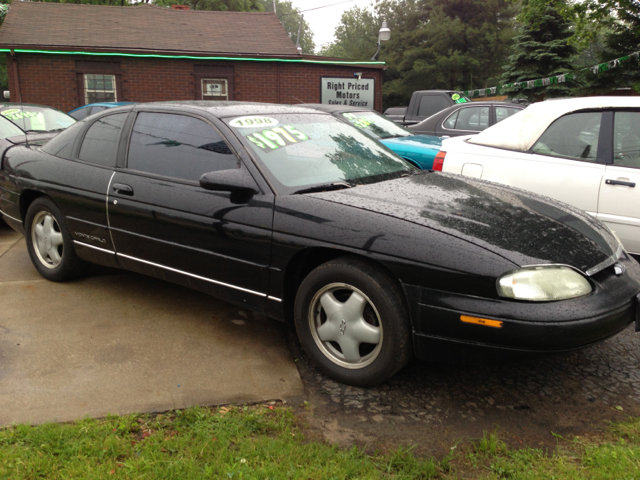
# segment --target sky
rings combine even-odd
[[[356,6],[360,8],[367,8],[372,3],[371,0],[352,0],[348,1],[342,0],[292,0],[293,6],[298,8],[302,12],[314,35],[314,41],[317,48],[326,43],[331,43],[334,39],[334,33],[335,29],[339,24],[343,12]],[[328,7],[306,12],[304,10],[312,9],[325,6]]]

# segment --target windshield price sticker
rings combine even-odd
[[[277,125],[280,122],[276,119],[271,117],[251,116],[241,117],[232,120],[229,123],[230,126],[238,128],[251,128],[268,127]]]
[[[262,150],[267,153],[274,151],[286,146],[296,144],[309,139],[309,137],[299,130],[290,125],[285,125],[283,126],[264,130],[261,132],[257,132],[247,135],[246,138]]]
[[[10,120],[18,120],[24,118],[29,118],[36,117],[38,114],[34,112],[22,111],[18,109],[5,110],[7,111],[0,112],[3,116]]]
[[[358,127],[363,129],[368,127],[372,125],[374,123],[365,117],[357,117],[355,114],[351,113],[344,113],[343,116],[349,120],[352,124]]]

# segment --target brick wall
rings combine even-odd
[[[361,66],[351,67],[271,62],[232,61],[226,62],[198,62],[193,60],[74,56],[70,55],[26,54],[18,53],[17,58],[22,102],[48,105],[64,111],[69,111],[81,105],[78,89],[76,61],[119,61],[121,68],[122,91],[118,100],[140,102],[171,100],[191,100],[196,98],[196,89],[193,65],[234,66],[235,100],[278,103],[320,103],[320,78],[324,76],[354,78],[354,72],[363,72],[363,78],[375,78],[375,110],[382,111],[382,71],[378,69],[368,69]],[[11,101],[17,101],[17,93],[11,57],[7,53],[7,61]]]

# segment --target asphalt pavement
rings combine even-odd
[[[157,412],[197,405],[241,404],[277,400],[299,403],[304,397],[303,385],[279,323],[212,297],[166,282],[117,270],[95,267],[83,278],[72,282],[56,283],[44,280],[31,264],[23,237],[4,226],[0,226],[0,426],[22,423],[62,422],[91,417],[139,412]]]

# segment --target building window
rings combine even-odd
[[[85,104],[89,104],[103,102],[117,102],[116,83],[116,79],[115,75],[94,74],[84,74]]]
[[[201,78],[201,84],[202,100],[229,100],[228,89],[228,84],[226,79]]]

